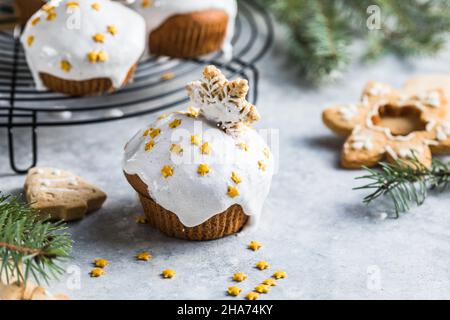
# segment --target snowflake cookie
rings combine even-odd
[[[415,81],[413,86],[408,83],[399,90],[383,83],[370,81],[366,86],[363,92],[361,102],[356,104],[342,105],[326,109],[323,113],[323,122],[334,132],[347,138],[342,151],[341,160],[342,166],[346,168],[359,168],[363,166],[371,167],[386,159],[391,162],[400,159],[406,161],[416,158],[419,162],[427,166],[431,165],[432,153],[450,153],[450,119],[448,115],[448,101],[445,88],[441,88],[434,82],[432,86],[425,78],[420,85]]]

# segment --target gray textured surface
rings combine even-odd
[[[450,62],[445,53],[438,58],[406,63],[389,57],[371,66],[353,65],[340,82],[317,89],[305,88],[286,61],[283,43],[280,39],[276,48],[260,65],[262,74],[259,107],[263,117],[259,127],[280,128],[280,172],[275,176],[259,230],[255,232],[204,243],[180,241],[165,236],[147,226],[135,224],[134,217],[142,212],[136,197],[122,176],[121,167],[122,146],[138,127],[148,123],[148,117],[92,126],[40,130],[40,164],[68,169],[96,183],[108,193],[109,198],[102,210],[69,227],[75,241],[73,263],[81,270],[81,289],[75,290],[67,289],[67,276],[51,287],[52,292],[65,292],[73,298],[84,299],[192,299],[196,298],[215,299],[227,298],[224,290],[233,283],[230,277],[236,270],[248,273],[250,278],[241,285],[245,293],[279,267],[287,271],[289,279],[281,280],[264,299],[409,298],[450,298],[450,226],[448,193],[441,196],[431,196],[424,206],[399,219],[378,220],[376,213],[382,208],[361,206],[362,193],[350,190],[357,184],[353,179],[362,172],[341,170],[337,164],[342,140],[336,138],[321,124],[321,109],[330,104],[356,101],[366,80],[383,80],[398,86],[412,74],[438,72]],[[0,189],[6,192],[20,192],[25,177],[12,174],[7,161],[5,131],[0,136]],[[100,257],[110,260],[105,276],[95,279],[88,278],[92,260]],[[155,258],[148,262],[136,262],[133,255],[142,250],[150,250]],[[160,279],[160,271],[171,267],[178,273],[173,280]],[[263,243],[263,248],[257,252],[248,251],[245,244],[254,239]],[[252,266],[262,258],[271,264],[270,270],[258,271]],[[366,283],[377,280],[377,274],[382,288],[377,290]]]

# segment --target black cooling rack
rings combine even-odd
[[[258,70],[255,65],[267,52],[273,41],[273,27],[270,17],[263,7],[253,0],[240,0],[235,35],[233,39],[234,50],[232,60],[225,60],[221,52],[197,59],[184,60],[153,57],[139,63],[133,82],[121,90],[105,96],[76,98],[45,91],[35,91],[31,74],[26,63],[24,53],[18,38],[21,30],[18,26],[11,32],[0,32],[0,128],[6,128],[10,167],[17,173],[26,173],[28,169],[36,165],[38,157],[38,146],[37,139],[39,127],[48,127],[92,124],[140,116],[172,107],[186,102],[185,83],[198,77],[204,65],[213,64],[221,68],[228,78],[240,76],[249,80],[251,89],[248,100],[256,104],[258,93]],[[25,168],[19,168],[16,161],[14,141],[17,128],[26,128],[31,130],[30,150],[31,154],[31,164]],[[174,77],[169,80],[162,80],[161,75],[171,73]],[[0,20],[0,24],[11,22]]]

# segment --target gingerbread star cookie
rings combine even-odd
[[[322,115],[324,123],[334,132],[347,138],[342,151],[341,160],[342,166],[346,168],[360,168],[364,166],[371,167],[386,159],[391,162],[400,159],[406,161],[416,159],[426,166],[430,166],[432,161],[432,153],[450,153],[450,127],[449,108],[446,88],[439,87],[439,82],[431,84],[428,78],[415,78],[400,89],[396,89],[384,83],[372,81],[368,83],[363,91],[361,102],[355,104],[341,105],[326,109]]]
[[[49,215],[52,219],[69,221],[83,218],[89,213],[99,209],[106,199],[106,194],[97,187],[85,181],[81,178],[69,172],[53,168],[31,168],[28,173],[25,184],[24,189],[27,201],[43,215]]]

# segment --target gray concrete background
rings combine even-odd
[[[109,197],[103,208],[80,222],[69,224],[75,242],[70,270],[80,271],[80,289],[69,287],[71,277],[66,276],[51,285],[52,292],[63,292],[76,299],[227,299],[226,288],[232,285],[231,276],[236,271],[246,272],[250,278],[241,284],[245,294],[279,267],[287,271],[288,278],[279,282],[264,299],[343,299],[450,298],[450,225],[448,192],[439,196],[431,195],[424,205],[399,219],[380,220],[377,213],[386,210],[383,203],[368,208],[360,203],[365,193],[351,190],[359,184],[354,179],[361,171],[342,170],[338,164],[342,140],[336,137],[321,123],[321,110],[331,104],[357,101],[364,83],[371,79],[385,81],[393,85],[400,85],[410,76],[422,73],[448,72],[450,61],[448,51],[444,51],[439,57],[408,62],[389,57],[370,65],[353,64],[340,81],[317,88],[305,87],[288,60],[282,35],[279,31],[276,47],[259,64],[261,76],[259,109],[263,117],[258,127],[280,129],[280,171],[274,178],[271,192],[265,206],[261,225],[257,231],[210,242],[188,242],[169,238],[145,225],[135,224],[134,217],[142,212],[136,196],[123,177],[121,170],[122,147],[138,127],[147,124],[151,116],[111,123],[88,126],[39,130],[40,164],[71,170],[103,188]],[[9,168],[5,132],[0,133],[0,190],[9,193],[19,193],[25,177],[13,174]],[[92,260],[101,257],[111,261],[103,278],[89,278]],[[136,262],[133,255],[142,250],[149,250],[155,258],[148,262]],[[163,280],[159,274],[164,268],[172,268],[178,273],[173,280]],[[262,241],[263,247],[258,253],[245,249],[250,240]],[[254,264],[261,259],[268,261],[272,267],[264,271],[255,270]],[[28,136],[24,133],[20,138],[26,143]]]

